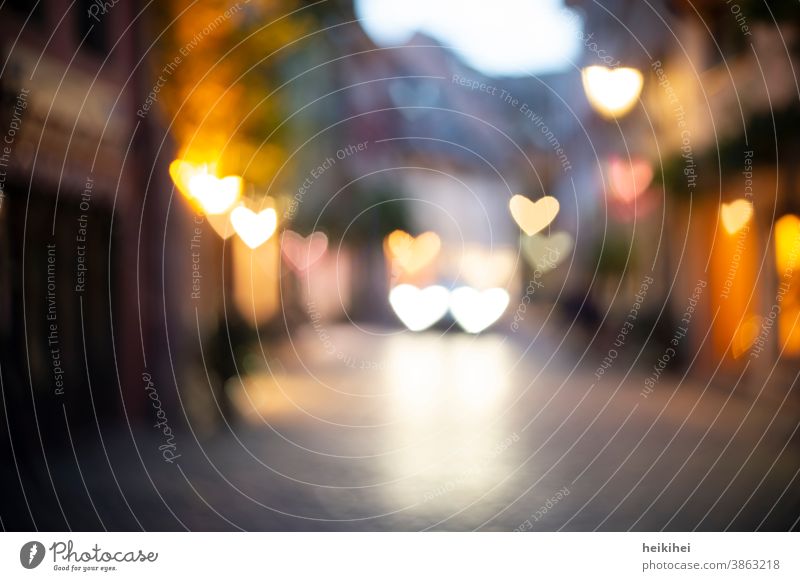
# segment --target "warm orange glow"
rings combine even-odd
[[[157,38],[152,61],[166,81],[158,94],[157,105],[169,121],[170,133],[179,147],[178,157],[197,165],[210,160],[217,162],[216,175],[241,175],[248,183],[268,184],[286,163],[288,142],[281,133],[266,143],[263,136],[279,127],[291,111],[291,99],[284,99],[282,94],[264,98],[277,90],[285,80],[286,48],[313,28],[313,17],[308,10],[294,12],[303,4],[297,0],[233,2],[229,0],[205,0],[201,2],[177,1],[152,3],[156,22],[170,23]],[[251,26],[256,22],[265,22],[269,26]]]
[[[721,209],[721,220],[726,231],[731,235],[735,234],[749,222],[753,213],[752,203],[743,199],[739,199],[729,203],[723,203]]]
[[[754,343],[760,332],[762,319],[756,315],[750,317],[741,324],[737,330],[731,347],[734,358],[738,358],[747,352]]]
[[[779,349],[782,349],[782,355],[785,357],[794,357],[800,354],[800,307],[794,305],[790,307],[788,306],[782,310],[779,319]],[[793,302],[797,302],[796,297]]]
[[[775,241],[775,257],[777,272],[779,278],[784,276],[788,273],[790,277],[793,273],[787,271],[793,271],[798,263],[798,256],[800,249],[800,218],[794,215],[788,214],[776,221],[774,229]]]
[[[589,102],[595,110],[605,117],[610,118],[619,117],[629,112],[637,102],[643,86],[643,75],[635,68],[623,67],[613,69],[601,66],[590,66],[583,69],[582,74],[583,86]]]
[[[432,262],[440,252],[441,242],[439,236],[433,232],[425,232],[416,238],[401,230],[396,230],[387,236],[384,244],[386,252],[393,264],[399,266],[405,273],[414,274]]]
[[[778,319],[779,347],[782,351],[784,356],[796,356],[800,354],[800,324],[798,324],[798,315],[800,315],[800,276],[798,276],[798,262],[800,258],[800,218],[790,214],[784,216],[777,221],[774,228],[775,242],[775,259],[778,289],[776,300],[779,309]]]
[[[558,213],[560,208],[559,202],[553,197],[549,196],[545,196],[535,202],[533,202],[524,196],[520,195],[514,195],[509,202],[509,208],[513,218],[521,229],[529,236],[533,235],[545,228],[554,220]]]
[[[735,357],[741,357],[750,349],[758,334],[754,329],[758,318],[754,310],[759,300],[757,291],[758,249],[756,228],[748,223],[752,215],[752,205],[746,200],[738,200],[734,203],[722,205],[721,216],[724,227],[717,229],[710,266],[709,312],[712,317],[716,315],[712,330],[713,345],[716,356],[721,357],[728,352]],[[720,211],[716,208],[709,208],[708,212],[715,214]]]
[[[192,203],[196,210],[208,215],[223,214],[229,210],[237,201],[241,195],[243,185],[242,178],[238,176],[216,177],[210,170],[208,164],[196,165],[181,159],[177,159],[170,164],[169,170],[171,178],[180,192]]]

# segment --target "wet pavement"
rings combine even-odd
[[[266,357],[271,367],[227,386],[239,418],[234,428],[209,437],[187,428],[181,408],[167,410],[167,419],[175,425],[175,461],[163,461],[163,434],[147,426],[114,428],[77,435],[69,453],[48,456],[49,475],[43,463],[17,459],[27,493],[17,504],[17,514],[34,515],[33,525],[41,529],[108,530],[675,530],[784,530],[796,527],[800,515],[798,403],[788,384],[745,390],[683,382],[680,374],[662,376],[652,391],[644,390],[646,375],[619,363],[598,380],[594,375],[599,355],[589,353],[580,365],[560,354],[558,341],[528,347],[528,342],[490,333],[478,336],[337,327],[329,329],[325,347],[313,329],[306,328]],[[7,469],[5,478],[17,480],[17,474]],[[6,512],[4,527],[15,528]]]

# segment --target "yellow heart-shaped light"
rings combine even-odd
[[[170,165],[169,169],[170,175],[179,191],[185,196],[201,211],[206,214],[222,214],[228,211],[236,202],[240,198],[243,186],[243,179],[238,176],[229,176],[220,178],[210,173],[207,165],[197,166],[184,160],[175,160]]]
[[[415,238],[411,235],[401,230],[395,230],[385,239],[385,247],[391,259],[407,273],[412,274],[418,271],[430,263],[439,253],[441,246],[440,236],[433,232],[426,232]]]
[[[557,232],[548,237],[540,234],[527,237],[521,242],[524,255],[532,269],[537,270],[543,274],[553,269],[570,256],[573,246],[572,236],[567,232]]]
[[[747,200],[739,199],[729,203],[723,203],[721,209],[721,217],[724,228],[729,234],[733,235],[746,225],[751,218],[753,213],[752,203]]]
[[[605,117],[614,118],[624,115],[632,108],[638,99],[643,86],[643,75],[635,68],[623,67],[613,69],[602,66],[590,66],[583,69],[582,76],[583,86],[589,102],[595,110]]]
[[[509,202],[509,207],[512,215],[517,224],[526,234],[530,236],[535,234],[549,225],[554,219],[558,213],[559,209],[559,203],[554,197],[546,196],[538,200],[534,203],[522,195],[514,195]]]
[[[254,249],[258,247],[269,239],[275,231],[277,226],[277,214],[274,208],[268,208],[263,210],[257,214],[245,206],[239,206],[230,213],[230,220],[234,229],[244,243],[252,249]]]
[[[792,276],[794,272],[800,270],[800,247],[800,218],[792,214],[788,214],[780,218],[775,224],[775,260],[779,277]]]

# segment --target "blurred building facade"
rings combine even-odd
[[[168,362],[163,342],[167,295],[139,291],[161,287],[162,259],[169,261],[169,253],[162,253],[163,209],[169,203],[167,177],[152,172],[161,156],[154,137],[157,118],[141,119],[135,114],[151,80],[142,58],[147,31],[135,2],[99,3],[86,1],[44,0],[38,2],[12,1],[4,4],[0,24],[2,39],[2,186],[0,197],[1,274],[0,279],[0,332],[4,412],[10,429],[3,436],[3,465],[17,467],[17,476],[34,498],[24,500],[9,488],[10,505],[22,510],[30,499],[42,510],[56,510],[57,491],[43,489],[48,465],[46,450],[61,450],[86,431],[102,440],[104,432],[125,418],[142,418],[146,412],[142,381],[143,372],[165,371]]]
[[[585,15],[584,35],[591,34],[598,47],[624,55],[621,64],[638,68],[646,75],[641,105],[617,126],[594,127],[601,139],[632,165],[642,160],[653,168],[652,192],[658,200],[658,210],[637,224],[647,232],[661,231],[657,247],[645,242],[630,245],[639,256],[637,270],[653,272],[662,295],[670,297],[664,335],[669,340],[690,310],[692,319],[682,351],[694,374],[731,391],[741,381],[745,391],[763,389],[764,395],[781,399],[791,387],[800,351],[794,254],[800,241],[796,227],[798,188],[796,148],[792,147],[800,105],[798,86],[798,23],[787,5],[772,7],[762,2],[663,2],[652,6],[621,1],[599,4],[571,0]],[[650,261],[656,248],[661,252],[654,270]],[[774,387],[765,388],[767,378],[774,380]]]

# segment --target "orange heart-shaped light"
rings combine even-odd
[[[721,217],[724,228],[731,235],[737,232],[748,223],[752,216],[753,212],[752,203],[747,200],[739,199],[729,203],[723,203],[721,209]]]
[[[400,266],[406,273],[413,274],[429,264],[439,253],[441,246],[440,236],[433,232],[427,232],[415,237],[401,230],[395,230],[385,239],[385,247],[393,262]]]
[[[609,180],[612,193],[620,202],[631,203],[649,186],[653,178],[653,171],[651,165],[644,159],[633,159],[626,161],[613,157],[609,164]]]
[[[269,239],[275,231],[277,226],[277,214],[274,208],[268,208],[256,213],[244,206],[237,206],[230,214],[230,220],[234,229],[243,242],[252,249],[257,248]]]
[[[532,236],[546,227],[552,222],[558,213],[559,209],[559,202],[553,197],[549,196],[545,196],[534,202],[521,195],[515,195],[510,199],[509,206],[512,216],[518,225],[527,235]]]
[[[184,160],[175,160],[170,165],[169,169],[170,175],[179,191],[205,214],[222,214],[228,211],[236,202],[240,198],[243,186],[243,179],[238,176],[230,176],[219,178],[211,173],[206,165],[198,166]]]
[[[203,165],[195,165],[189,162],[179,159],[177,159],[170,163],[169,170],[170,176],[178,190],[187,198],[191,198],[189,187],[189,182],[193,176],[208,172],[207,166]]]
[[[301,235],[287,229],[283,234],[282,239],[282,252],[288,263],[296,272],[305,272],[324,255],[328,246],[328,238],[323,232],[314,232],[306,238]]]

